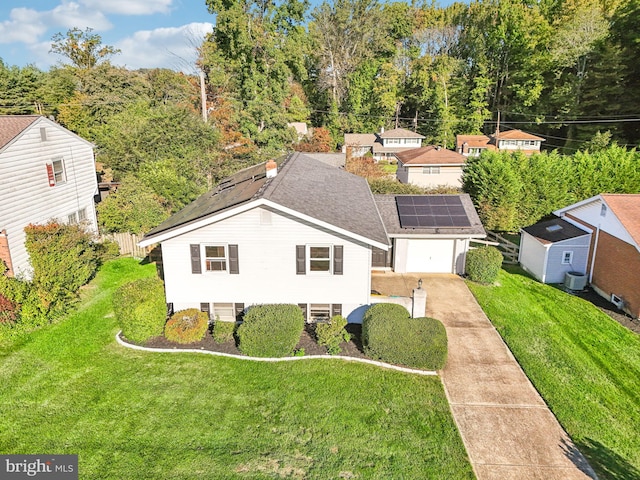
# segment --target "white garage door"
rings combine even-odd
[[[407,252],[407,272],[447,273],[454,273],[454,240],[422,239],[420,240],[409,240]]]

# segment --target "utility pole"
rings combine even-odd
[[[198,73],[200,73],[200,86],[201,94],[202,116],[203,120],[206,124],[207,120],[207,109],[206,100],[207,100],[205,88],[205,76],[203,71],[202,70]]]

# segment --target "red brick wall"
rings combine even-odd
[[[598,240],[597,251],[593,272],[592,284],[606,293],[609,298],[612,293],[625,300],[628,312],[635,318],[640,317],[640,254],[635,247],[605,232],[600,231]]]
[[[8,242],[6,231],[2,230],[0,233],[0,260],[3,260],[8,268],[6,275],[10,277],[14,276]],[[2,272],[0,269],[0,275]]]

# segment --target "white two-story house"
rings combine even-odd
[[[53,220],[68,223],[82,223],[88,231],[97,232],[97,223],[93,197],[97,192],[97,182],[92,144],[43,116],[22,116],[0,116],[0,257],[8,268],[7,275],[30,275],[30,264],[26,249],[24,227],[30,224],[41,224]]]
[[[519,151],[527,155],[540,152],[541,148],[541,143],[546,139],[520,130],[510,130],[502,132],[498,131],[491,135],[457,135],[456,140],[456,148],[458,153],[467,157],[475,157],[480,155],[484,150],[495,151]]]
[[[396,154],[404,151],[422,147],[422,141],[425,137],[417,133],[401,128],[398,128],[386,131],[382,128],[380,133],[366,134],[345,134],[344,138],[343,153],[347,153],[347,149],[350,149],[352,157],[362,157],[370,153],[375,161],[384,160],[395,160]]]

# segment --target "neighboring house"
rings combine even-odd
[[[458,271],[466,240],[451,228],[430,228],[422,230],[399,225],[399,211],[395,206],[382,217],[366,180],[300,153],[294,153],[277,162],[271,161],[238,172],[148,233],[139,245],[146,246],[160,242],[167,303],[170,309],[199,308],[222,320],[232,320],[249,305],[265,303],[290,303],[299,305],[311,323],[340,313],[351,321],[359,321],[363,307],[371,303],[371,268],[391,268],[394,257],[386,252],[398,242],[386,234],[385,223],[398,226],[393,234],[401,238],[398,250],[404,252],[410,239],[431,240],[441,256],[439,240],[444,238],[455,248],[447,265],[439,265],[446,272]],[[464,208],[438,209],[442,215],[467,214],[467,204],[463,198]],[[399,271],[409,271],[421,262],[404,259]],[[424,247],[409,248],[409,255],[423,255]],[[475,230],[484,232],[478,220]]]
[[[298,141],[302,140],[305,137],[310,134],[310,132],[306,122],[290,122],[292,123],[287,123],[287,127],[295,129]]]
[[[373,196],[393,246],[385,258],[380,251],[374,258],[373,268],[391,268],[398,273],[420,272],[431,273],[447,273],[464,274],[466,255],[471,240],[485,238],[486,233],[468,194],[453,195],[399,195],[387,194]]]
[[[395,154],[398,160],[398,168],[396,174],[397,179],[402,183],[409,183],[424,187],[448,186],[458,188],[462,188],[462,171],[466,161],[466,157],[458,153],[436,146],[427,146]]]
[[[351,148],[351,157],[362,157],[370,153],[375,160],[394,160],[397,153],[421,147],[422,141],[425,137],[412,131],[400,128],[386,131],[383,128],[380,133],[372,134],[345,134],[344,138],[343,153],[346,153],[348,148]]]
[[[538,280],[544,283],[564,283],[566,272],[586,273],[589,259],[589,248],[592,234],[560,218],[556,218],[533,225],[521,230],[520,248],[518,261],[524,269],[530,273]]]
[[[637,319],[640,314],[640,194],[601,194],[558,210],[553,213],[592,234],[587,271],[592,289]]]
[[[518,130],[510,130],[505,132],[497,132],[489,136],[483,135],[457,135],[456,140],[456,149],[459,154],[466,156],[479,156],[484,150],[497,151],[520,151],[528,155],[540,152],[541,143],[546,139]]]
[[[0,116],[0,206],[0,257],[9,267],[8,275],[30,275],[30,266],[25,244],[24,228],[29,224],[41,224],[51,220],[69,223],[83,223],[89,231],[97,232],[94,198],[98,191],[93,149],[93,145],[56,123],[43,116]]]

